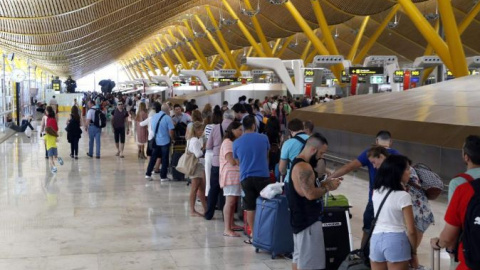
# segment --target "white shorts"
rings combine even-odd
[[[224,186],[223,188],[223,192],[224,196],[241,196],[242,189],[240,185],[241,184],[236,184],[238,185],[232,185]]]
[[[324,243],[323,231],[322,222],[318,221],[309,227],[298,233],[293,235],[294,237],[294,246],[293,263],[297,264],[297,269],[324,269],[326,266],[325,248]]]

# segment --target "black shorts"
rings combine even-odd
[[[271,183],[269,177],[246,177],[241,183],[242,188],[245,194],[243,198],[244,204],[244,209],[248,211],[256,211],[256,200],[260,195],[261,190]]]
[[[121,142],[122,144],[125,143],[125,127],[121,127],[119,128],[114,128],[114,133],[115,143],[117,143]]]

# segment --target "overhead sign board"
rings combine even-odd
[[[349,70],[349,74],[355,74],[359,76],[378,75],[383,75],[384,73],[384,68],[382,67],[350,67]]]
[[[52,80],[52,87],[54,91],[61,91],[61,80]]]
[[[344,69],[342,72],[341,78],[341,82],[344,83],[350,83],[351,81],[349,74],[346,73]]]
[[[237,71],[234,69],[222,69],[218,71],[220,76],[233,76],[235,75]]]
[[[310,77],[314,76],[314,70],[312,69],[305,69],[304,74],[305,77]]]
[[[402,70],[396,70],[394,74],[396,76],[404,76],[404,71]]]
[[[411,72],[411,76],[414,77],[419,77],[421,73],[421,71],[419,70],[412,70]]]

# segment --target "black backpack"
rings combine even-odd
[[[129,97],[128,100],[128,106],[132,106],[133,105],[133,101],[131,97]]]
[[[106,123],[107,121],[106,116],[100,109],[96,109],[95,112],[94,126],[99,127],[97,128],[102,128],[106,127]]]
[[[462,239],[463,245],[463,249],[465,260],[466,265],[471,269],[480,269],[480,257],[477,255],[480,254],[480,179],[472,181],[468,181],[474,190],[474,194],[469,203],[467,207],[463,228]]]

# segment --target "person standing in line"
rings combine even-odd
[[[51,127],[47,127],[45,130],[46,134],[45,137],[45,141],[49,159],[49,161],[52,173],[56,173],[57,169],[55,165],[54,159],[58,159],[57,160],[60,165],[63,165],[63,161],[58,155],[56,140],[57,140],[58,136],[57,132]]]
[[[233,142],[243,134],[243,126],[238,122],[232,122],[227,128],[225,132],[225,138],[221,144],[219,156],[220,170],[220,186],[223,190],[223,195],[225,196],[226,200],[223,210],[224,212],[224,230],[223,235],[229,237],[240,237],[240,235],[234,231],[242,228],[243,227],[236,226],[234,222],[234,214],[238,199],[241,195],[240,174],[238,160],[233,159]]]
[[[363,224],[362,247],[370,230],[371,223],[374,218],[374,213],[372,200],[373,188],[376,174],[377,170],[374,166],[369,160],[367,154],[370,148],[363,151],[358,157],[347,164],[343,166],[331,174],[328,178],[336,178],[341,177],[350,172],[365,166],[368,167],[369,173],[369,199],[363,215]],[[390,148],[393,143],[392,137],[390,131],[382,130],[377,133],[376,138],[375,145],[382,146],[387,149],[390,154],[398,155],[400,153],[394,149]]]
[[[207,204],[205,194],[205,177],[203,161],[201,160],[204,155],[203,151],[204,147],[202,136],[204,131],[204,127],[202,123],[197,121],[192,124],[192,127],[189,132],[193,132],[189,136],[190,139],[187,142],[187,151],[194,154],[195,158],[199,159],[197,163],[194,171],[192,175],[187,175],[192,181],[190,193],[189,197],[190,211],[192,216],[203,216],[207,208]],[[202,214],[195,210],[195,202],[197,195],[197,193],[202,205],[203,209]]]
[[[157,135],[153,137],[155,137],[156,147],[153,149],[151,158],[150,158],[146,173],[144,178],[151,180],[152,176],[152,172],[154,168],[156,162],[159,157],[161,158],[161,168],[160,175],[161,181],[170,181],[167,177],[169,162],[170,146],[174,141],[174,127],[173,122],[170,116],[166,114],[162,111],[162,105],[158,102],[154,102],[153,106],[157,113],[153,116],[151,120],[152,130]]]
[[[139,109],[135,119],[136,125],[136,130],[138,150],[138,159],[146,159],[145,152],[145,144],[147,143],[148,139],[148,127],[143,126],[143,127],[140,125],[140,121],[141,122],[148,118],[148,111],[146,107],[146,103],[142,102],[141,102],[139,106]]]
[[[341,182],[339,178],[331,179],[321,182],[316,179],[314,170],[309,161],[320,152],[322,156],[327,147],[327,140],[320,134],[315,132],[306,142],[302,150],[293,161],[289,176],[290,180],[286,185],[288,185],[286,191],[291,217],[291,223],[293,232],[294,246],[292,269],[324,269],[326,264],[324,238],[323,233],[323,229],[321,220],[323,208],[323,198],[325,194],[332,190],[336,190]]]
[[[370,241],[370,256],[371,266],[373,270],[394,269],[409,269],[409,264],[413,269],[417,269],[418,265],[417,250],[417,239],[412,204],[412,199],[409,193],[405,191],[405,187],[410,179],[410,161],[407,157],[399,155],[391,155],[383,161],[376,175],[372,199],[375,215],[379,217],[376,221]],[[385,202],[379,213],[379,210],[383,200]]]
[[[128,116],[128,112],[124,109],[124,105],[122,101],[117,102],[117,107],[112,113],[113,118],[111,122],[114,133],[114,138],[117,151],[116,156],[119,156],[120,158],[124,158],[124,153],[123,155],[124,150],[125,140],[125,128],[127,129],[126,132],[127,136],[129,133]]]
[[[256,207],[256,199],[260,196],[260,191],[270,183],[270,175],[268,165],[268,152],[270,148],[269,142],[267,136],[256,132],[257,127],[256,126],[255,116],[249,115],[243,118],[243,122],[244,134],[233,142],[233,157],[239,161],[241,185],[245,195],[243,199],[244,201],[245,209],[247,212],[247,221],[252,229],[252,233],[244,243],[250,244],[254,229],[254,223]]]
[[[89,100],[89,105],[90,109],[88,110],[87,115],[85,121],[85,130],[89,135],[89,150],[87,154],[90,158],[93,158],[93,152],[94,142],[96,145],[96,158],[100,160],[101,139],[100,141],[101,135],[101,128],[94,125],[96,111],[101,109],[96,105],[95,101],[91,100],[90,102]]]
[[[82,123],[81,122],[81,117],[79,111],[79,107],[77,106],[72,106],[71,111],[70,117],[67,121],[67,125],[66,129],[67,133],[67,139],[71,146],[71,150],[70,157],[76,159],[78,159],[78,147],[79,141],[81,137],[82,132],[81,127]]]
[[[225,132],[234,119],[234,114],[232,110],[228,110],[223,113],[223,122],[221,117],[216,116],[216,113],[214,113],[215,122],[217,122],[217,118],[222,122],[215,125],[207,141],[206,148],[208,153],[210,150],[212,154],[210,174],[210,181],[208,184],[208,189],[205,190],[208,195],[207,209],[205,215],[205,219],[210,220],[213,218],[219,195],[221,191],[219,183],[220,165],[219,157],[220,159],[220,148],[222,144],[225,134]]]
[[[154,137],[154,133],[152,129],[152,125],[151,121],[152,117],[156,114],[154,106],[152,104],[152,107],[149,113],[148,118],[141,122],[140,126],[144,127],[147,126],[148,128],[148,141],[152,140]],[[157,158],[154,168],[154,173],[158,174],[160,173],[160,169],[161,159]],[[153,150],[154,149],[151,149],[149,144],[147,144],[147,146],[146,155],[151,158]]]

